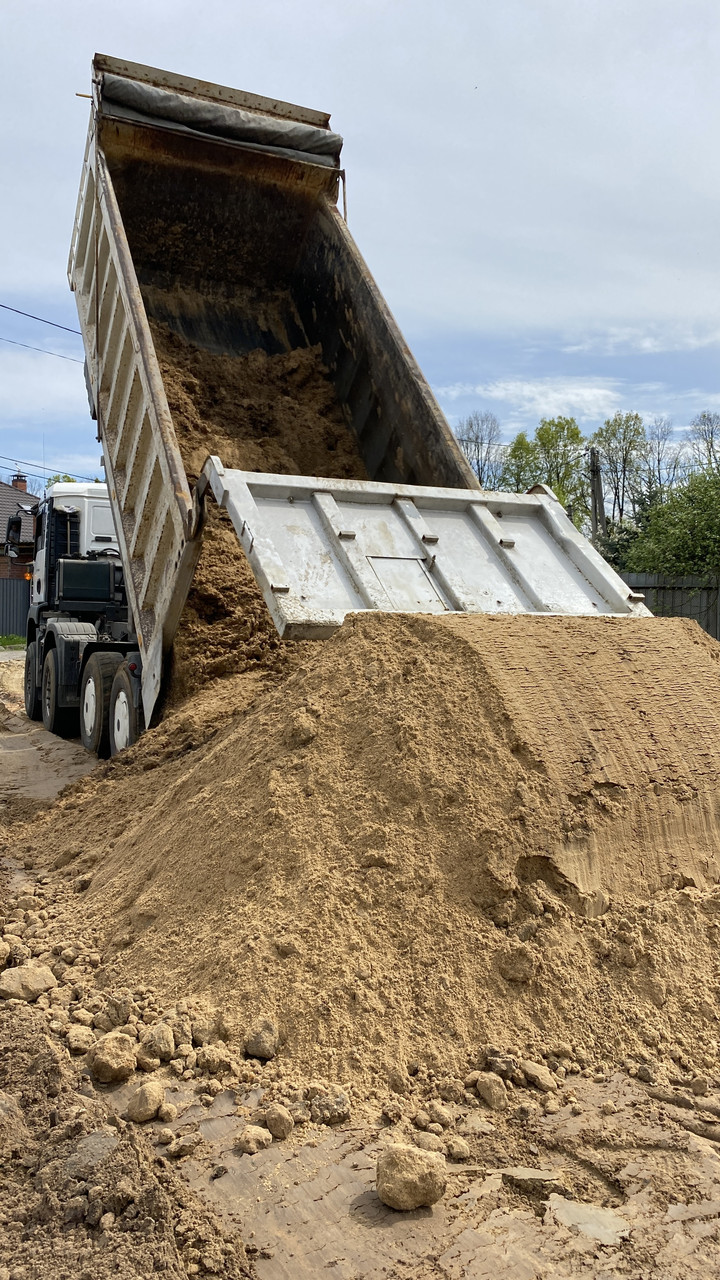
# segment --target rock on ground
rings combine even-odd
[[[436,1152],[444,1152],[445,1148],[445,1143],[443,1138],[433,1133],[418,1131],[413,1136],[413,1142],[416,1147],[425,1151]]]
[[[294,1119],[288,1110],[280,1104],[272,1104],[267,1110],[265,1116],[265,1123],[272,1136],[278,1139],[284,1139],[288,1137],[294,1128]]]
[[[235,1148],[242,1153],[254,1155],[260,1150],[270,1146],[272,1142],[272,1135],[269,1130],[256,1125],[247,1125],[240,1134],[235,1144]]]
[[[163,1083],[156,1080],[149,1080],[138,1088],[128,1102],[127,1113],[129,1119],[138,1123],[144,1123],[154,1118],[164,1103],[165,1091]]]
[[[173,1034],[171,1028],[165,1023],[159,1022],[151,1025],[142,1035],[141,1043],[147,1054],[162,1061],[168,1061],[172,1058],[175,1047]]]
[[[70,1052],[77,1055],[86,1053],[91,1050],[96,1042],[96,1039],[91,1029],[85,1026],[79,1025],[73,1025],[69,1027],[66,1039],[66,1043]]]
[[[6,969],[0,975],[0,999],[19,999],[25,1001],[32,1002],[47,991],[57,987],[57,980],[48,966],[32,961],[28,961],[18,967]]]
[[[471,1154],[470,1146],[462,1137],[452,1136],[447,1140],[445,1149],[448,1157],[455,1161],[464,1161],[469,1159]]]
[[[414,1147],[401,1144],[393,1144],[385,1149],[378,1158],[376,1173],[377,1194],[382,1202],[392,1208],[402,1211],[410,1211],[418,1208],[432,1205],[443,1197],[447,1184],[447,1175],[444,1157],[438,1153],[422,1151]]]
[[[557,1081],[550,1071],[544,1064],[540,1064],[529,1060],[523,1060],[520,1065],[523,1073],[529,1084],[544,1092],[557,1091]]]
[[[474,1085],[478,1095],[490,1109],[499,1111],[507,1109],[508,1103],[507,1090],[503,1079],[498,1075],[492,1072],[480,1072]]]
[[[127,1036],[119,1032],[111,1032],[101,1038],[95,1045],[88,1056],[89,1066],[96,1079],[102,1083],[108,1083],[127,1080],[132,1075],[136,1064],[135,1043]]]
[[[255,1024],[246,1038],[245,1045],[246,1056],[268,1061],[274,1057],[279,1046],[279,1029],[276,1023],[270,1018],[262,1018]]]
[[[337,1087],[314,1096],[311,1102],[311,1115],[314,1122],[332,1126],[347,1121],[350,1117],[350,1101],[344,1089]]]

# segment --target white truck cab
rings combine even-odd
[[[119,555],[119,547],[114,527],[110,502],[106,485],[98,482],[58,482],[48,488],[46,496],[38,506],[36,517],[35,554],[31,592],[31,604],[38,605],[46,602],[49,582],[50,523],[53,512],[57,512],[56,523],[58,534],[65,544],[60,553],[82,557],[109,549]],[[63,531],[62,515],[67,516],[66,527]]]
[[[31,599],[28,614],[25,677],[25,706],[29,718],[40,719],[52,733],[79,734],[86,748],[100,756],[113,753],[132,743],[142,729],[141,686],[142,661],[127,600],[122,560],[106,484],[59,482],[49,488],[46,495],[33,509],[36,521]]]

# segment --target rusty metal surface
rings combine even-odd
[[[337,191],[338,172],[290,161],[230,144],[212,142],[128,122],[104,121],[101,132],[103,152],[107,156],[137,276],[142,283],[167,290],[194,290],[213,300],[230,302],[239,291],[241,306],[247,306],[247,290],[286,289],[302,243],[315,214],[320,193]]]
[[[340,402],[345,406],[371,479],[383,481],[477,489],[478,483],[336,206],[323,200],[304,243],[293,283],[293,295],[311,343],[321,342],[325,361],[332,373]]]
[[[239,90],[108,55],[96,53],[93,60],[93,69],[97,76],[105,71],[115,75],[123,75],[138,81],[201,98],[321,127],[328,127],[330,119],[329,114],[286,102]]]

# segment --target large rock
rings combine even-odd
[[[5,999],[13,998],[31,1002],[35,1001],[42,994],[58,985],[57,980],[48,966],[34,961],[28,961],[18,967],[6,969],[0,974],[0,998]]]
[[[490,1109],[499,1111],[507,1108],[508,1104],[507,1090],[503,1079],[492,1071],[478,1073],[475,1085],[478,1095]]]
[[[96,1079],[102,1083],[110,1083],[127,1080],[132,1074],[136,1065],[136,1043],[121,1032],[112,1032],[100,1038],[88,1055],[89,1066]]]
[[[128,1118],[137,1123],[145,1123],[155,1118],[165,1099],[165,1089],[163,1084],[156,1080],[149,1080],[138,1088],[128,1102],[127,1111]]]
[[[141,1043],[147,1055],[165,1061],[169,1061],[173,1055],[175,1049],[175,1045],[172,1028],[165,1023],[159,1022],[149,1026],[142,1034]]]
[[[528,1083],[538,1089],[544,1092],[556,1091],[558,1087],[557,1081],[550,1071],[545,1065],[528,1060],[521,1060],[521,1069]]]
[[[69,1050],[72,1054],[78,1055],[87,1053],[94,1047],[96,1040],[94,1035],[91,1029],[85,1026],[72,1024],[69,1028],[67,1034],[66,1043]]]
[[[311,1115],[314,1122],[331,1126],[345,1122],[350,1118],[350,1099],[344,1090],[338,1086],[334,1086],[326,1091],[317,1094],[311,1101]]]
[[[276,1023],[270,1018],[262,1018],[255,1024],[246,1038],[245,1045],[245,1053],[249,1057],[265,1060],[271,1060],[277,1052],[279,1045],[279,1029]]]
[[[255,1125],[250,1124],[243,1129],[235,1143],[235,1149],[241,1153],[254,1155],[260,1150],[270,1146],[272,1142],[272,1135],[268,1129]]]
[[[438,1153],[424,1151],[402,1144],[393,1144],[383,1151],[377,1160],[376,1179],[377,1193],[383,1203],[396,1210],[409,1211],[432,1205],[443,1197],[447,1184],[447,1175],[444,1157]]]
[[[294,1128],[294,1120],[288,1109],[279,1103],[270,1104],[265,1114],[265,1123],[272,1136],[278,1139],[284,1139],[288,1137]]]
[[[0,969],[4,968],[8,961],[11,953],[10,943],[0,938]]]

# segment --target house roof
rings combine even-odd
[[[40,500],[38,496],[24,492],[6,483],[0,481],[0,552],[4,542],[8,518],[18,513],[18,503],[25,505],[32,505]],[[30,544],[33,540],[33,517],[24,513],[21,528],[21,542]]]

